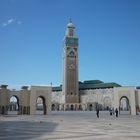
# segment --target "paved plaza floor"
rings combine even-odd
[[[26,115],[14,115],[0,116],[0,140],[140,140],[140,117],[138,116],[125,115],[121,115],[117,118],[114,116],[110,116],[108,112],[101,111],[100,114],[100,118],[96,118],[96,113],[92,111],[91,112],[85,111],[87,112],[77,111],[78,112],[72,111],[70,112],[68,111],[64,112],[53,112],[49,115],[46,116],[42,115],[30,115],[32,116]]]

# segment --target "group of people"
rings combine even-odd
[[[116,108],[114,112],[114,107],[112,110],[112,107],[109,111],[111,116],[115,114],[117,118],[118,116],[118,112],[119,112],[117,108]],[[97,108],[96,111],[97,118],[99,118],[99,108]]]
[[[118,109],[116,108],[114,112],[114,108],[110,108],[109,113],[110,111],[110,116],[114,115],[115,113],[116,117],[118,117]]]

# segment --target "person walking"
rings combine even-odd
[[[97,108],[96,111],[97,118],[99,118],[99,108]]]
[[[118,109],[117,108],[115,109],[116,117],[118,117]]]
[[[112,116],[112,108],[110,108],[109,113],[110,111],[110,116]]]

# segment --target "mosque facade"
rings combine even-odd
[[[119,84],[112,82],[106,83],[100,80],[95,80],[79,81],[78,76],[78,38],[75,32],[75,27],[71,20],[67,25],[65,34],[64,38],[63,53],[63,76],[62,85],[54,87],[48,86],[32,86],[29,90],[27,86],[23,86],[20,91],[11,90],[7,88],[7,85],[1,85],[0,90],[0,114],[8,114],[8,111],[13,109],[18,111],[18,114],[36,114],[37,102],[38,97],[43,100],[39,103],[43,105],[43,114],[45,115],[52,111],[93,111],[97,109],[97,106],[101,110],[118,109],[120,114],[125,111],[129,114],[136,115],[140,107],[140,87],[122,86]],[[17,104],[15,106],[14,102],[10,102],[10,98],[14,96],[17,100]]]
[[[140,108],[140,92],[139,87],[135,88],[136,87],[124,87],[116,83],[112,82],[108,83],[104,83],[103,81],[97,80],[91,80],[80,82],[78,79],[78,38],[76,35],[75,31],[75,27],[71,20],[70,21],[67,25],[66,30],[66,32],[64,37],[63,58],[63,84],[57,87],[52,87],[52,110],[84,110],[84,111],[88,110],[92,111],[97,109],[97,106],[101,110],[105,110],[117,108],[120,112],[126,110],[124,111],[128,111],[131,114],[136,114],[138,109]]]

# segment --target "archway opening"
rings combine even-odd
[[[52,111],[55,111],[55,104],[52,104]]]
[[[70,108],[72,112],[74,109],[74,105],[69,106],[72,108]]]
[[[39,115],[46,115],[46,105],[45,98],[43,96],[39,96],[36,101],[36,114]]]
[[[93,105],[91,104],[89,104],[89,111],[92,111],[93,109]]]
[[[16,115],[19,114],[19,100],[17,96],[13,95],[10,99],[9,103],[8,114],[12,115]]]
[[[120,98],[120,103],[119,108],[120,114],[130,114],[130,110],[131,112],[130,108],[129,99],[125,96],[124,96]]]

